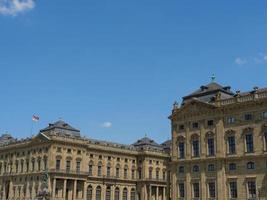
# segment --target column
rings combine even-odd
[[[113,184],[111,187],[111,200],[114,200],[115,188],[115,186]]]
[[[14,197],[13,194],[13,183],[14,182],[10,181],[9,188],[9,198],[13,198]]]
[[[63,199],[65,200],[66,198],[66,191],[67,179],[64,179],[63,188]]]
[[[87,192],[87,184],[85,180],[84,182],[83,195],[83,199],[86,200]]]
[[[156,190],[156,200],[160,199],[159,198],[159,189],[157,185]]]
[[[35,199],[36,194],[35,185],[35,181],[33,181],[32,186],[32,198]]]
[[[166,189],[167,188],[163,187],[163,200],[166,200]]]
[[[128,196],[127,199],[130,200],[131,198],[131,188],[130,187],[128,188],[127,186],[128,193],[127,191]]]
[[[27,181],[26,186],[26,198],[30,198],[29,185],[29,181]]]
[[[104,200],[106,195],[106,185],[103,185],[101,191],[102,189],[101,195],[101,199],[103,199]]]
[[[55,198],[56,184],[56,178],[54,178],[53,181],[53,185],[52,198]]]
[[[74,180],[73,194],[73,199],[76,199],[77,193],[76,195],[77,187],[77,180]]]

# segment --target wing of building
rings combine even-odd
[[[10,135],[6,134],[0,137],[0,199],[5,200],[18,199],[23,200],[44,199],[44,197],[55,200],[116,200],[157,199],[166,200],[170,194],[167,189],[168,175],[167,167],[169,159],[170,143],[158,144],[151,139],[146,137],[139,140],[131,145],[127,145],[85,138],[80,136],[80,131],[74,128],[65,122],[60,120],[43,129],[34,137],[21,140],[16,140]]]
[[[172,125],[172,135],[171,176],[172,190],[171,195],[173,200],[198,200],[202,199],[235,200],[259,199],[263,200],[267,200],[267,88],[260,89],[256,87],[250,91],[242,93],[238,91],[234,93],[229,86],[224,87],[214,82],[203,86],[194,92],[184,97],[180,106],[175,102],[170,118]]]

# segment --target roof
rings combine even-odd
[[[153,140],[147,137],[144,137],[144,138],[137,140],[134,144],[133,142],[133,146],[137,147],[144,146],[160,147],[161,147],[160,145]]]
[[[40,130],[41,133],[53,130],[58,130],[60,133],[68,135],[72,135],[78,137],[76,136],[80,137],[80,130],[77,129],[73,127],[67,123],[62,120],[59,120],[54,123],[50,123],[46,128]]]
[[[14,138],[9,134],[2,134],[4,135],[0,136],[0,145],[3,145],[11,143],[17,140]]]
[[[229,86],[223,86],[215,82],[212,82],[206,85],[201,86],[199,89],[188,95],[183,97],[183,101],[194,98],[200,98],[198,99],[205,101],[203,102],[208,102],[212,100],[218,92],[221,92],[222,95],[220,96],[223,98],[228,98],[233,96],[235,94],[231,91],[231,87]]]

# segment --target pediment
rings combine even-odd
[[[214,105],[199,101],[200,100],[193,100],[189,102],[188,102],[179,109],[178,113],[181,114],[185,114],[195,113],[210,112],[214,110],[217,107]]]
[[[31,141],[32,144],[37,144],[50,141],[51,139],[43,133],[40,133],[34,137]]]

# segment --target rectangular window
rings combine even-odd
[[[236,123],[235,122],[235,118],[233,117],[228,117],[227,119],[227,123],[230,124]]]
[[[247,134],[245,138],[246,138],[246,152],[248,153],[252,153],[254,150],[253,139],[253,135],[251,134]]]
[[[208,120],[207,123],[208,126],[213,126],[214,125],[214,121],[212,120]]]
[[[135,179],[135,171],[136,170],[132,169],[132,179]]]
[[[185,190],[184,183],[179,183],[178,188],[179,186],[179,198],[184,198],[185,196]]]
[[[185,153],[184,149],[186,149],[184,147],[184,145],[185,147],[184,142],[179,142],[179,158],[182,159],[185,157]]]
[[[119,178],[119,168],[116,168],[116,177]]]
[[[252,120],[252,114],[245,114],[244,117],[245,120],[248,121]]]
[[[179,125],[179,130],[184,130],[184,125]]]
[[[199,187],[199,183],[193,183],[193,198],[199,198],[200,196],[200,192],[198,191],[200,191]]]
[[[209,198],[215,198],[216,196],[216,191],[215,182],[209,182],[208,184]]]
[[[193,157],[199,157],[199,141],[197,140],[193,140],[192,144],[193,146]]]
[[[237,192],[237,182],[236,181],[232,181],[230,182],[229,183],[229,188],[230,194],[230,198],[233,198],[234,199],[238,197]]]
[[[231,154],[235,154],[236,152],[235,140],[235,136],[229,136],[228,139],[228,153]]]
[[[192,128],[198,128],[199,126],[197,122],[195,122],[192,124]]]
[[[236,164],[234,163],[230,163],[229,166],[229,171],[233,171],[236,170]]]
[[[256,194],[256,182],[254,181],[248,181],[247,184],[248,194],[248,198],[251,199],[255,199],[257,195]]]
[[[56,170],[60,170],[60,160],[56,160]]]
[[[92,172],[93,166],[91,165],[89,165],[89,169],[88,172],[89,176],[92,176]]]
[[[98,176],[102,176],[102,166],[98,166]]]
[[[107,177],[110,177],[110,167],[108,165],[107,170]]]
[[[82,162],[78,161],[76,163],[76,172],[79,173],[80,173],[80,169],[81,163]]]
[[[156,170],[156,178],[158,181],[159,177],[159,172],[160,171]]]
[[[126,169],[124,169],[124,178],[126,179],[128,176],[128,170]]]
[[[152,179],[152,170],[150,168],[149,173],[149,179]]]
[[[67,160],[66,163],[66,171],[69,172],[70,172],[71,165],[71,161],[69,160]]]
[[[264,111],[266,112],[262,112],[264,113],[262,114],[264,119],[266,119],[267,117],[267,111]]]
[[[267,132],[265,132],[264,135],[264,139],[265,147],[265,151],[267,151]]]
[[[208,144],[208,155],[210,156],[214,156],[215,155],[215,151],[214,148],[215,150],[214,145],[214,138],[208,138],[208,142],[207,140]]]

